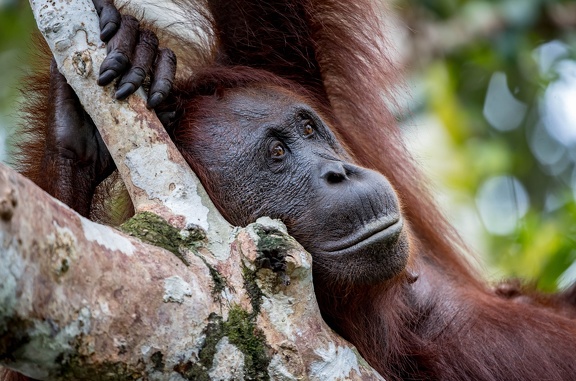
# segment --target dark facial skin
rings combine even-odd
[[[201,122],[196,118],[194,138],[186,139],[185,151],[193,153],[192,165],[221,206],[221,210],[232,224],[243,226],[262,216],[268,216],[282,220],[290,232],[313,256],[315,273],[326,279],[359,284],[372,284],[392,278],[404,269],[408,256],[408,240],[396,195],[387,179],[379,173],[354,165],[325,122],[311,107],[286,90],[270,88],[227,90],[216,99],[210,96],[210,102],[217,102],[217,107],[201,107],[203,114]],[[181,128],[187,129],[185,121]]]

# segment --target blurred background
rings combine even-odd
[[[530,278],[542,290],[551,291],[565,287],[576,278],[576,0],[389,0],[398,15],[392,20],[394,33],[391,37],[397,50],[397,59],[406,68],[407,84],[399,90],[400,111],[398,117],[406,131],[408,141],[432,182],[432,187],[446,212],[480,260],[483,271],[492,280],[513,277]],[[27,0],[0,0],[0,161],[8,162],[11,152],[10,142],[16,138],[18,89],[21,78],[31,64],[31,31],[35,28]]]

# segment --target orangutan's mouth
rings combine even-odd
[[[350,236],[348,236],[337,242],[331,242],[334,244],[322,250],[326,253],[332,255],[339,255],[357,251],[369,246],[375,245],[384,246],[389,243],[395,242],[398,238],[403,228],[403,219],[399,216],[394,218],[389,217],[373,221],[366,225],[364,229]]]

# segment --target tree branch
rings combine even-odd
[[[30,0],[40,30],[51,48],[60,70],[76,93],[84,107],[97,126],[109,150],[128,189],[137,212],[151,211],[163,217],[176,226],[203,228],[207,234],[211,231],[230,232],[230,227],[219,214],[199,182],[169,138],[163,127],[152,111],[146,109],[142,90],[123,103],[113,98],[114,89],[113,84],[103,88],[96,85],[97,71],[106,55],[105,45],[99,39],[98,18],[90,0],[78,0],[70,4],[63,2],[55,5],[45,0]]]
[[[237,232],[231,245],[228,260],[210,263],[202,249],[189,242],[179,248],[188,265],[168,251],[142,242],[123,233],[87,220],[49,196],[29,181],[0,164],[0,263],[0,343],[0,363],[37,379],[64,380],[97,378],[107,380],[146,378],[151,379],[231,379],[256,378],[330,380],[355,380],[382,379],[360,357],[354,348],[333,333],[322,320],[313,293],[310,256],[284,231],[282,225],[265,218]],[[261,249],[271,238],[282,241],[279,255],[285,262],[285,271],[275,272],[260,267],[267,253]]]

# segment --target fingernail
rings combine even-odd
[[[103,86],[110,84],[114,79],[117,76],[115,71],[111,70],[104,71],[106,72],[101,73],[97,81],[98,85]]]
[[[119,100],[122,100],[126,98],[137,90],[135,86],[136,85],[134,85],[130,83],[125,83],[119,87],[115,94],[115,98]]]
[[[148,97],[147,103],[147,107],[150,108],[154,108],[158,106],[162,101],[164,98],[162,94],[160,93],[155,93]]]
[[[112,36],[114,33],[114,27],[115,25],[108,23],[101,29],[100,38],[103,42],[108,42],[108,41]]]

